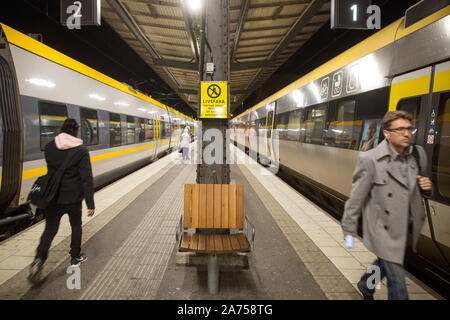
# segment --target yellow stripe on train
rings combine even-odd
[[[100,155],[90,157],[91,163],[115,157],[122,155],[147,149],[154,147],[154,144],[150,144],[144,146],[136,147],[128,149],[107,153]],[[41,176],[47,174],[47,167],[38,167],[40,168],[31,169],[23,171],[22,176],[22,181],[25,180]],[[0,186],[1,184],[1,175],[0,177]]]

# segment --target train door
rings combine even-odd
[[[450,234],[449,230],[450,222],[450,93],[450,61],[434,66],[425,68],[396,77],[392,80],[389,110],[404,110],[410,112],[413,116],[413,143],[424,146],[428,159],[428,167],[423,169],[432,180],[434,189],[433,196],[430,202],[432,227],[437,241],[444,250],[448,261],[450,257]],[[440,255],[437,247],[432,244],[430,226],[427,222],[421,232],[427,239],[419,242],[419,246],[423,246],[423,250],[418,249],[422,252],[427,252],[427,259],[444,270],[448,268],[445,261]]]
[[[22,182],[23,148],[23,125],[22,110],[19,95],[18,85],[14,71],[6,60],[0,54],[0,132],[0,155],[2,159],[0,163],[0,217],[6,212],[11,203],[17,204]]]
[[[267,158],[271,161],[269,162],[274,163],[274,155],[275,157],[273,138],[274,123],[275,115],[276,102],[271,102],[273,103],[268,104],[268,110],[266,126],[267,129],[266,132],[267,154]]]
[[[155,156],[157,157],[159,154],[160,147],[159,142],[159,136],[160,132],[159,127],[159,120],[156,119],[152,122],[154,122],[155,138]]]
[[[425,139],[431,170],[432,179],[434,188],[434,193],[430,204],[436,237],[445,253],[448,262],[450,259],[450,61],[433,66],[433,76],[432,89],[430,93],[431,99],[428,110],[427,129]],[[447,271],[450,279],[450,266],[441,264]]]

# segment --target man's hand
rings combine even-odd
[[[88,209],[88,214],[86,214],[90,217],[94,215],[95,211],[95,209]]]
[[[432,184],[430,179],[429,178],[420,176],[416,176],[416,177],[418,180],[419,185],[422,190],[427,191],[431,190],[432,188]]]

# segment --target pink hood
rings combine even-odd
[[[66,133],[60,133],[59,135],[55,137],[55,142],[57,149],[62,150],[70,149],[78,146],[82,145],[83,141],[82,140],[71,135]]]

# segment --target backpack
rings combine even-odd
[[[64,172],[67,167],[75,148],[68,152],[64,161],[57,171],[53,173],[48,173],[45,175],[41,176],[34,182],[30,191],[28,195],[27,200],[40,209],[44,209],[48,207],[55,199],[58,192],[62,177]]]

